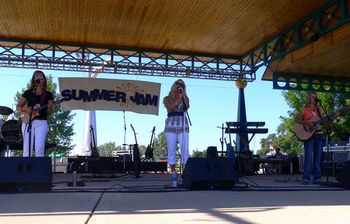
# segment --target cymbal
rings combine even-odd
[[[4,106],[0,106],[0,114],[3,115],[9,115],[13,113],[13,110],[11,108]]]

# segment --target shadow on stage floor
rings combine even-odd
[[[53,179],[52,192],[72,192],[77,191],[82,192],[86,191],[99,192],[164,192],[189,191],[182,184],[181,176],[178,177],[179,181],[178,186],[175,188],[170,187],[170,182],[171,178],[169,174],[141,173],[140,178],[136,178],[132,175],[120,173],[114,174],[91,174],[87,173],[83,174],[77,174],[76,178],[73,173],[53,173]],[[235,180],[235,184],[234,187],[224,189],[212,187],[210,188],[204,187],[198,190],[215,190],[238,191],[300,191],[345,190],[337,182],[334,177],[323,178],[320,184],[313,184],[311,183],[307,185],[303,184],[301,175],[289,175],[277,174],[275,175],[259,175],[243,176]],[[72,186],[74,179],[76,179],[76,186]]]

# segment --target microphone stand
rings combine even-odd
[[[188,108],[186,104],[183,96],[182,95],[182,99],[184,106],[184,115],[186,113],[190,126],[192,126],[192,125],[188,112],[187,108],[188,110]]]
[[[125,149],[126,143],[126,123],[125,114],[125,110],[123,110],[123,114],[124,126],[124,136],[123,151],[123,170],[126,174],[126,156],[125,152],[126,148]]]
[[[330,132],[328,127],[326,130],[326,146],[327,162],[328,165],[329,161],[329,153],[330,155],[329,149]],[[334,129],[334,124],[333,124],[331,119],[327,113],[324,107],[321,102],[321,101],[317,100],[319,101],[317,101],[323,110],[326,115],[327,120],[330,124],[332,129],[333,127]],[[327,170],[326,175],[326,183],[329,184],[329,172],[331,171]],[[333,165],[333,158],[332,160],[332,167]],[[323,153],[323,148],[322,151]]]
[[[189,122],[189,125],[192,126],[192,125],[188,112],[188,105],[187,107],[186,103],[184,99],[184,96],[182,95],[182,100],[184,108],[183,115],[183,129],[182,146],[183,151],[185,147],[185,124],[186,114]],[[182,159],[181,157],[184,156],[180,154],[180,172],[180,176],[182,176],[182,168],[183,170],[182,163]],[[182,91],[180,92],[182,93]]]
[[[29,147],[28,157],[32,157],[32,147],[31,143],[32,144],[31,140],[32,132],[32,117],[34,109],[34,105],[35,106],[34,104],[31,108],[29,115],[29,120],[28,125],[27,132],[29,132],[29,137],[28,141]],[[35,85],[34,95],[35,94],[36,96],[37,89],[37,85]]]

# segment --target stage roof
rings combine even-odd
[[[34,1],[9,0],[1,2],[0,11],[0,39],[9,40],[44,43],[53,43],[83,46],[90,46],[158,52],[171,52],[195,55],[235,58],[243,58],[250,52],[268,42],[299,21],[311,15],[328,3],[335,1],[319,0],[221,0],[217,1],[209,0],[192,1],[186,0],[106,0],[102,1],[88,0],[66,0],[56,1],[38,0]],[[349,60],[349,32],[343,32],[344,36],[337,36],[345,42],[340,45],[333,46],[334,36],[330,37],[330,42],[319,44],[322,48],[326,46],[327,52],[321,55],[312,54],[304,54],[302,62],[296,63],[283,59],[278,67],[286,68],[295,73],[308,73],[334,76],[340,73],[344,76],[350,76]],[[312,46],[314,50],[322,51],[315,42]],[[271,74],[265,74],[265,79],[271,79]],[[332,69],[324,69],[325,65]],[[349,4],[349,1],[345,0],[345,4]],[[316,56],[322,59],[315,60]],[[346,31],[350,28],[342,28]],[[348,11],[350,6],[346,5]]]
[[[157,51],[171,51],[195,54],[207,54],[233,56],[241,56],[256,47],[267,41],[292,24],[318,9],[328,1],[325,0],[295,0],[291,1],[271,0],[222,0],[218,1],[206,0],[195,1],[183,0],[106,0],[102,1],[90,0],[76,0],[72,1],[66,0],[54,1],[40,0],[32,1],[10,0],[3,1],[0,7],[0,38],[7,39],[54,42],[71,44],[140,49],[151,49]]]

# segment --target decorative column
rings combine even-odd
[[[244,89],[247,85],[247,82],[243,80],[237,80],[236,82],[236,86],[239,90],[238,105],[237,118],[237,122],[239,122],[239,127],[242,131],[241,133],[237,133],[236,136],[236,147],[238,148],[235,150],[243,154],[251,151],[249,149],[249,144],[246,121],[247,122],[246,114],[245,101],[244,93]]]

